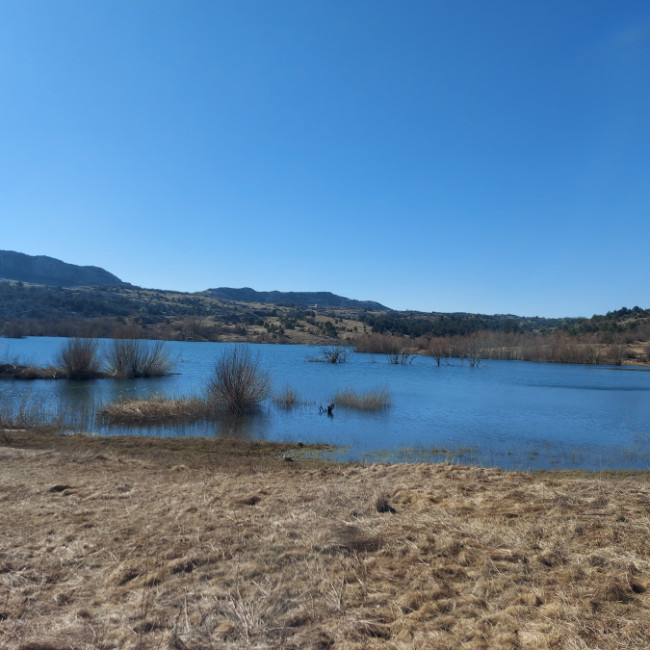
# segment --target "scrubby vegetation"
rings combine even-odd
[[[106,351],[106,360],[109,373],[115,377],[124,378],[154,377],[168,374],[173,364],[164,346],[164,342],[158,341],[148,343],[144,341],[135,339],[124,339],[122,340],[113,340],[109,345]]]
[[[97,340],[84,338],[74,338],[66,341],[63,346],[57,357],[58,364],[65,372],[66,376],[70,379],[84,379],[98,377],[101,373],[101,363],[98,356],[98,349],[99,345]]]
[[[376,333],[358,339],[355,344],[355,351],[362,353],[373,353],[386,355],[388,362],[395,365],[399,364],[404,365],[412,363],[417,349],[410,340],[400,336],[387,335]]]

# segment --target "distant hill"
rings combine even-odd
[[[99,267],[91,266],[81,266],[70,264],[48,256],[34,256],[12,251],[0,251],[0,278],[4,279],[51,286],[73,287],[78,286],[128,286],[128,283],[121,281],[118,277]]]
[[[373,301],[363,301],[351,299],[336,295],[330,292],[282,292],[278,291],[258,292],[249,287],[240,289],[221,287],[206,290],[204,293],[210,297],[223,300],[252,303],[287,305],[293,305],[305,307],[311,307],[315,306],[360,309],[365,309],[373,311],[389,311],[389,309],[381,304]]]

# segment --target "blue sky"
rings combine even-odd
[[[589,316],[625,306],[650,307],[650,2],[625,0],[287,1],[2,0],[0,10],[0,248],[53,256],[71,263],[102,266],[128,282],[147,287],[194,291],[216,286],[251,287],[260,290],[330,291],[353,298],[377,300],[393,308],[548,316]]]

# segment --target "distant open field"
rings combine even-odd
[[[28,649],[103,648],[641,648],[650,646],[650,486],[647,473],[534,475],[452,465],[337,465],[303,458],[306,447],[225,440],[105,438],[8,431],[0,437],[0,647]]]

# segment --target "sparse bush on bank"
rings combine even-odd
[[[173,364],[162,341],[156,341],[152,343],[137,339],[114,339],[110,344],[106,352],[106,360],[109,371],[112,375],[121,378],[130,378],[164,376],[171,371]]]
[[[259,357],[254,358],[247,347],[235,345],[218,360],[207,388],[208,401],[220,408],[223,407],[229,414],[238,416],[258,410],[262,402],[268,397],[270,390],[270,377],[261,367]]]
[[[364,411],[378,411],[386,409],[390,407],[390,393],[388,389],[382,389],[376,388],[363,393],[358,392],[350,388],[346,388],[337,392],[333,398],[333,402],[339,407]]]
[[[98,341],[95,339],[83,338],[76,338],[67,340],[57,356],[57,364],[63,368],[66,374],[69,379],[82,379],[93,378],[101,375],[101,366],[98,356]]]

